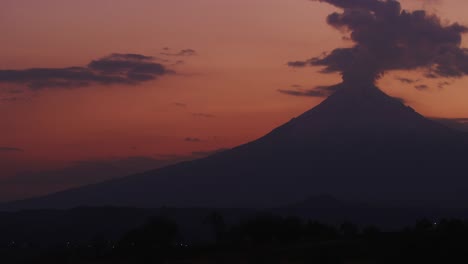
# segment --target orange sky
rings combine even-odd
[[[163,58],[162,49],[167,46],[174,52],[189,48],[197,51],[197,55],[183,58],[165,57],[171,61],[184,60],[184,64],[168,66],[178,74],[164,76],[154,81],[135,86],[95,86],[72,89],[52,89],[29,93],[16,101],[0,101],[0,147],[16,147],[24,151],[0,151],[0,178],[11,178],[19,171],[57,168],[73,161],[141,156],[157,157],[171,154],[184,155],[192,152],[230,147],[255,139],[319,103],[323,99],[293,97],[278,93],[277,89],[287,89],[294,84],[310,87],[338,82],[339,76],[318,74],[316,68],[292,69],[287,67],[286,62],[315,56],[339,46],[348,45],[337,31],[327,26],[324,18],[334,9],[328,5],[304,0],[99,0],[3,0],[0,12],[0,34],[2,42],[0,52],[0,69],[13,69],[82,66],[95,59],[114,53],[135,53]],[[429,81],[421,81],[432,87],[427,91],[420,91],[394,80],[395,76],[417,78],[417,73],[388,73],[378,85],[389,94],[405,98],[412,107],[426,116],[449,117],[468,117],[466,79],[451,80],[451,85],[441,90]],[[401,1],[407,8],[424,8],[449,20],[467,24],[468,1],[462,0],[428,1],[417,0]],[[186,142],[186,137],[198,138],[201,142]],[[0,95],[8,88],[6,84],[0,84]]]

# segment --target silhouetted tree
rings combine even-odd
[[[434,223],[431,221],[427,219],[423,219],[418,221],[417,222],[414,228],[415,232],[422,233],[426,233],[434,229]]]

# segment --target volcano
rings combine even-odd
[[[373,85],[353,85],[341,84],[336,86],[336,92],[317,106],[283,125],[257,140],[206,158],[182,163],[160,169],[97,184],[78,188],[37,198],[9,203],[3,207],[8,209],[41,208],[69,208],[79,206],[101,206],[105,205],[147,207],[237,207],[260,208],[280,206],[294,203],[315,195],[327,195],[347,201],[398,203],[437,203],[444,206],[454,206],[454,202],[468,201],[468,180],[466,176],[468,156],[468,137],[465,133],[453,130],[427,119],[399,101],[387,95]]]

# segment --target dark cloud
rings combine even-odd
[[[468,75],[468,50],[461,47],[462,34],[468,32],[468,28],[457,23],[448,24],[441,22],[440,18],[435,15],[431,15],[422,10],[412,11],[402,10],[401,5],[397,0],[315,0],[328,3],[342,10],[329,15],[327,19],[328,24],[343,32],[347,32],[355,45],[348,48],[338,48],[322,56],[313,58],[303,61],[295,61],[288,64],[293,67],[316,66],[323,66],[322,73],[340,72],[345,82],[373,83],[387,71],[396,70],[408,70],[423,69],[426,73],[426,77],[433,78],[445,77],[450,78]]]
[[[416,89],[421,91],[429,89],[429,86],[424,84],[420,84],[422,85],[417,85],[413,87],[416,88]]]
[[[160,53],[163,55],[170,56],[192,56],[197,55],[197,52],[195,50],[191,49],[184,49],[180,51],[175,53],[165,52]]]
[[[24,150],[20,148],[14,147],[12,147],[0,146],[0,152],[23,152]]]
[[[186,137],[184,140],[184,141],[189,142],[198,143],[196,142],[200,142],[203,141],[199,138],[191,137]]]
[[[192,116],[196,117],[211,118],[215,118],[216,116],[212,114],[204,113],[192,113]]]
[[[446,81],[442,82],[439,82],[437,85],[438,88],[441,89],[445,88],[447,86],[451,85],[451,83]]]
[[[72,88],[89,86],[94,84],[107,85],[117,84],[134,85],[144,82],[154,80],[158,77],[168,74],[174,73],[161,64],[154,62],[155,58],[137,54],[118,54],[116,53],[90,62],[87,66],[83,67],[49,68],[35,68],[20,70],[0,70],[0,83],[4,83],[23,84],[34,90],[38,90],[46,88]]]
[[[397,80],[403,83],[408,84],[412,84],[417,82],[420,80],[416,80],[402,77],[395,77],[395,80]]]
[[[304,67],[309,65],[308,61],[290,61],[289,63],[288,61],[288,66],[293,67]]]
[[[332,86],[318,86],[312,89],[301,89],[300,86],[295,89],[279,89],[278,92],[288,95],[294,96],[305,97],[327,97],[342,87],[339,85],[334,85]]]

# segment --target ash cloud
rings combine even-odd
[[[438,16],[429,14],[422,10],[408,11],[402,9],[400,2],[393,0],[313,0],[330,4],[342,10],[341,12],[334,12],[327,17],[327,23],[331,26],[348,34],[354,45],[348,48],[338,48],[324,55],[306,60],[289,62],[289,67],[322,66],[322,73],[341,73],[344,82],[373,83],[388,71],[397,70],[424,70],[426,78],[453,78],[462,77],[468,74],[468,49],[461,47],[462,35],[468,32],[468,28],[457,23],[447,24],[442,22]]]
[[[87,66],[59,68],[35,68],[19,70],[0,70],[0,83],[4,83],[25,85],[32,90],[39,90],[49,88],[70,88],[85,87],[96,84],[103,85],[121,84],[126,85],[136,85],[145,82],[154,80],[161,76],[174,73],[162,64],[155,62],[157,58],[136,54],[123,54],[115,53],[110,55],[90,62]]]

